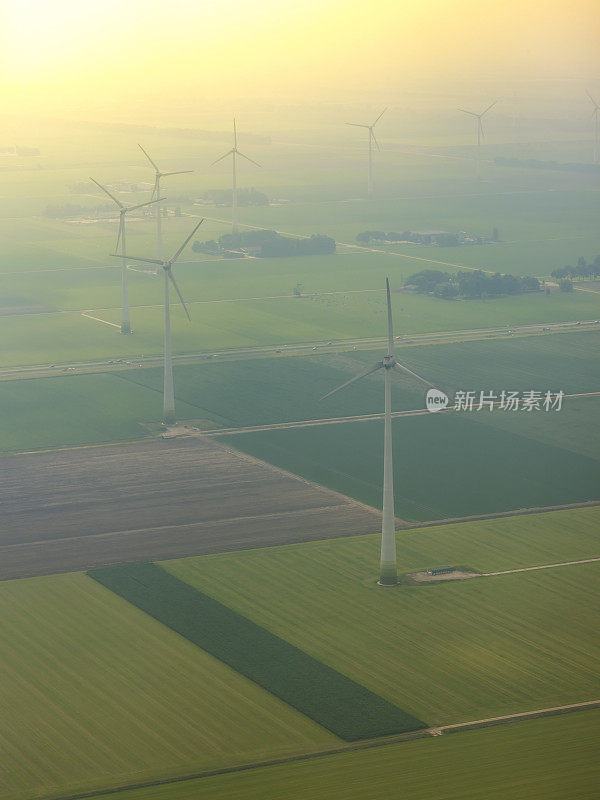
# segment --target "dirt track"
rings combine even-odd
[[[158,559],[376,532],[380,527],[380,515],[341,495],[318,487],[206,439],[185,439],[21,455],[3,459],[0,481],[0,580],[84,569],[124,561]]]

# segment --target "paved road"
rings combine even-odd
[[[319,353],[334,353],[373,349],[387,345],[387,337],[363,337],[331,340],[314,340],[292,344],[279,344],[211,351],[202,351],[172,356],[175,364],[198,363],[217,358],[221,360],[238,360],[250,357],[303,356]],[[506,326],[425,333],[395,337],[398,348],[427,344],[437,344],[505,338],[516,336],[544,335],[569,331],[600,330],[600,320],[587,320],[578,322],[533,323],[511,327]],[[8,380],[21,377],[51,377],[62,372],[72,371],[89,373],[128,369],[132,366],[143,367],[154,367],[162,365],[163,354],[146,354],[141,356],[106,360],[85,360],[56,363],[53,367],[47,363],[41,364],[6,366],[0,369],[0,380]],[[97,323],[111,324],[99,318]]]

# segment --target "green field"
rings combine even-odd
[[[76,574],[0,583],[1,630],[0,735],[3,753],[0,763],[0,797],[7,800],[49,796],[173,775],[335,745],[339,739],[83,574]]]
[[[362,537],[164,562],[169,571],[325,663],[430,724],[476,719],[597,698],[600,651],[594,638],[594,600],[597,590],[597,563],[427,586],[408,586],[385,592],[376,586],[378,537]],[[452,541],[452,527],[398,535],[400,571],[446,562],[477,567],[483,564],[506,563],[507,557],[494,560],[493,547],[510,552],[511,534],[522,554],[524,545],[517,540],[532,528],[525,517],[496,521],[494,528],[471,527],[472,545],[464,547]],[[598,513],[565,512],[566,529],[562,529],[561,514],[542,518],[536,538],[536,563],[548,537],[551,564],[557,550],[568,552],[567,543],[557,544],[569,529],[579,524],[596,540]],[[594,549],[578,535],[580,553]],[[516,565],[523,566],[523,555],[515,557]],[[481,541],[479,560],[474,542]],[[433,545],[443,542],[439,552]],[[419,550],[422,534],[425,547]]]
[[[544,800],[590,800],[595,794],[600,776],[597,755],[600,715],[597,710],[565,716],[522,722],[514,726],[488,729],[322,758],[317,760],[257,769],[250,772],[209,777],[199,780],[126,792],[120,796],[125,800],[262,800],[283,796],[288,800],[312,800],[317,792],[333,800],[386,800],[393,795],[429,800]]]
[[[286,281],[285,287],[271,289],[274,295],[281,293],[283,297],[235,302],[191,302],[192,322],[187,321],[181,308],[173,306],[172,329],[174,353],[194,353],[231,348],[302,343],[381,336],[385,332],[384,275],[393,271],[383,264],[379,277],[369,281],[368,291],[340,290],[346,294],[320,294],[299,298],[291,296],[298,274]],[[24,365],[136,356],[162,353],[162,315],[158,281],[151,276],[137,275],[136,281],[143,281],[144,301],[151,301],[149,307],[140,306],[131,310],[133,337],[123,337],[118,330],[121,314],[118,302],[118,269],[93,271],[106,276],[98,290],[85,293],[74,288],[72,304],[78,311],[38,313],[11,313],[0,316],[0,331],[4,340],[12,343],[0,352],[0,366]],[[570,295],[525,295],[488,301],[480,300],[451,302],[418,295],[401,295],[394,302],[395,331],[398,335],[492,327],[513,327],[525,324],[598,319],[600,308],[599,295],[588,292],[575,292]],[[52,309],[63,298],[29,291],[17,281],[10,290],[10,297],[19,307],[44,303]],[[190,292],[192,298],[202,296],[201,278],[197,278],[198,293]],[[181,287],[186,296],[188,287],[182,269]],[[236,296],[255,297],[250,288],[245,286],[247,292]],[[114,297],[107,308],[103,308],[109,293]],[[82,317],[81,312],[86,312],[102,321]],[[96,295],[100,298],[100,311],[93,299]],[[153,288],[152,297],[148,297],[150,283]],[[110,277],[112,289],[106,285]]]
[[[379,350],[332,354],[316,353],[308,357],[246,358],[223,362],[215,359],[196,364],[175,366],[175,384],[179,419],[208,419],[216,426],[231,427],[380,412],[382,408],[382,376],[376,375],[321,403],[318,398],[350,378],[381,356]],[[139,423],[159,422],[161,412],[162,368],[138,368],[94,375],[62,375],[57,365],[55,378],[0,381],[0,400],[6,422],[0,445],[2,451],[135,439],[147,433]],[[598,391],[595,364],[599,333],[586,332],[521,338],[398,348],[398,359],[448,391],[459,389],[562,389],[567,393]],[[469,420],[506,428],[516,434],[594,457],[600,444],[595,418],[596,398],[567,401],[560,415],[484,413],[471,414]],[[413,383],[399,376],[394,383],[393,405],[396,410],[423,408],[422,391]],[[98,332],[101,326],[84,329]]]
[[[519,509],[559,505],[600,499],[600,460],[524,436],[520,433],[485,424],[474,414],[426,415],[395,420],[393,425],[395,507],[397,517],[409,521],[423,521],[495,513]],[[302,429],[276,430],[224,436],[221,440],[251,455],[376,507],[381,507],[383,421],[326,425]]]
[[[356,683],[200,591],[179,580],[155,563],[140,563],[105,567],[88,571],[88,575],[110,590],[305,715],[345,741],[353,741],[393,735],[425,728],[426,723],[413,717]]]

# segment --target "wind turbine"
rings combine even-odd
[[[177,260],[204,220],[202,218],[173,256],[167,260],[152,259],[128,256],[130,260],[153,264],[163,268],[164,276],[164,383],[163,406],[163,423],[172,425],[175,421],[174,388],[173,382],[170,323],[169,281],[173,284],[187,317],[191,321],[189,313],[183,297],[172,273],[172,267]]]
[[[385,369],[384,453],[383,504],[380,574],[379,584],[385,586],[398,584],[396,557],[394,499],[392,445],[391,384],[392,370],[395,369],[414,378],[430,388],[432,384],[405,366],[397,362],[394,356],[394,342],[389,278],[386,279],[388,338],[387,353],[383,359],[322,397],[322,400],[349,386],[355,382],[381,369]]]
[[[155,181],[152,193],[151,198],[157,201],[156,210],[157,246],[157,260],[162,263],[163,259],[162,227],[161,216],[161,201],[165,198],[160,198],[160,182],[162,178],[180,174],[187,174],[193,172],[193,170],[185,170],[166,172],[161,172],[156,164],[142,146],[137,144],[155,170]]]
[[[236,156],[238,155],[259,167],[262,166],[244,154],[238,149],[236,122],[234,117],[233,124],[233,140],[234,144],[233,148],[215,160],[211,165],[212,166],[230,155],[232,156],[232,233],[237,233],[238,229],[237,210],[238,202],[237,189]]]
[[[387,110],[387,106],[380,114],[372,124],[345,123],[348,125],[365,128],[369,131],[368,146],[368,182],[367,189],[369,198],[372,194],[373,190],[372,163],[372,150],[373,142],[376,146],[378,151],[380,151],[380,147],[373,130],[376,124]]]
[[[594,107],[592,114],[593,119],[594,118],[595,135],[594,144],[594,163],[597,164],[599,163],[599,117],[600,107],[588,91],[586,90],[588,96]]]
[[[122,307],[121,334],[132,334],[131,328],[128,299],[127,274],[126,251],[126,231],[125,219],[128,212],[159,202],[159,200],[151,200],[147,202],[127,207],[105,187],[94,179],[90,178],[94,183],[114,201],[119,208],[119,224],[118,235],[115,249],[119,250],[119,242],[121,246],[122,268]]]
[[[477,125],[477,139],[476,162],[476,173],[478,178],[481,178],[480,165],[480,152],[481,140],[483,137],[483,133],[482,118],[497,104],[498,100],[496,100],[480,114],[463,109],[457,109],[460,111],[476,118],[477,120],[476,127]]]

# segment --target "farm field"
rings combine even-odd
[[[600,653],[593,640],[593,604],[597,589],[597,563],[426,586],[406,586],[383,593],[376,585],[378,537],[372,536],[195,558],[162,563],[168,571],[414,715],[432,724],[482,718],[597,698],[600,687],[597,674]],[[443,527],[426,533],[424,552],[419,553],[421,532],[398,535],[400,569],[423,568],[431,563],[424,553],[437,538],[447,541],[442,548],[447,559],[452,532]],[[504,531],[527,531],[532,525],[520,517],[499,521],[493,533],[484,534],[480,559],[492,564],[490,536]],[[474,544],[463,553],[459,540],[450,563],[464,564]],[[583,527],[597,536],[597,516],[581,518]],[[548,538],[556,540],[562,527],[559,514],[545,524],[556,526]],[[545,547],[538,531],[537,548]],[[481,535],[481,529],[473,527],[470,534]],[[405,558],[405,540],[409,549]]]
[[[524,722],[515,726],[492,728],[429,740],[423,740],[348,754],[339,754],[312,761],[261,768],[249,772],[209,777],[198,780],[122,793],[123,800],[231,800],[261,800],[282,795],[289,800],[311,800],[317,792],[326,792],[330,800],[384,800],[396,794],[427,800],[523,800],[587,800],[594,795],[600,777],[596,759],[600,720],[598,710]],[[109,800],[105,794],[98,800]]]
[[[410,520],[426,520],[598,499],[598,454],[597,397],[566,399],[561,413],[486,411],[395,420],[397,516]],[[375,413],[382,411],[382,378],[377,374],[320,403],[317,399],[379,358],[381,351],[361,351],[339,354],[215,361],[174,367],[178,417],[204,427],[232,427]],[[0,396],[7,424],[0,439],[0,450],[8,452],[141,439],[150,436],[162,412],[162,371],[160,367],[0,382]],[[585,332],[498,340],[404,347],[398,350],[399,359],[449,392],[459,389],[564,390],[567,394],[599,391],[594,363],[599,333]],[[232,446],[379,508],[381,498],[381,421],[287,430],[269,430],[231,436],[225,440]],[[394,383],[394,409],[399,410],[424,408],[420,389],[400,376]],[[358,461],[352,456],[358,446],[363,456]]]
[[[384,293],[377,288],[385,283],[379,280],[370,285],[377,291],[299,298],[293,297],[290,284],[283,298],[191,304],[192,323],[188,322],[181,308],[172,306],[172,331],[175,353],[195,353],[230,348],[305,343],[321,343],[329,340],[380,336],[385,329],[384,310]],[[120,309],[115,307],[98,311],[86,309],[96,320],[83,317],[80,311],[38,314],[6,314],[0,317],[0,333],[7,344],[0,352],[0,366],[26,365],[147,355],[161,353],[163,316],[157,301],[150,307],[133,308],[131,313],[134,335],[126,338],[119,333]],[[490,327],[513,327],[526,324],[599,319],[598,295],[588,292],[574,292],[566,301],[557,294],[502,298],[495,301],[470,301],[446,302],[423,296],[401,295],[394,313],[395,329],[398,335]],[[40,298],[32,298],[16,293],[15,298],[19,306],[41,302]],[[115,280],[119,280],[117,271],[111,270]],[[186,284],[181,279],[182,292]]]
[[[164,777],[237,762],[331,746],[340,741],[316,724],[81,573],[38,579],[0,583],[2,642],[2,718],[0,722],[3,756],[0,766],[0,797],[7,800],[57,795],[139,780]]]
[[[395,420],[393,428],[395,504],[396,516],[407,521],[423,521],[476,515],[589,501],[599,499],[600,461],[514,432],[474,420],[471,414],[426,415]],[[382,492],[382,456],[383,422],[377,421],[284,430],[272,430],[222,436],[222,441],[263,460],[376,507],[380,507]]]
[[[229,450],[210,439],[153,440],[139,443],[89,447],[16,455],[4,461],[0,491],[3,513],[0,522],[0,579],[20,578],[115,564],[206,553],[378,531],[380,515],[347,499]]]

